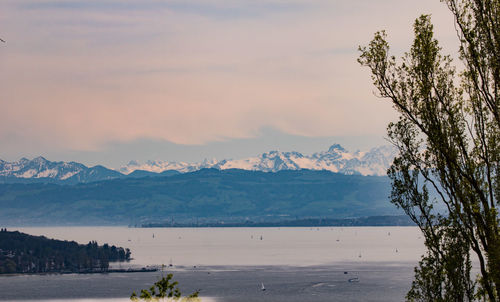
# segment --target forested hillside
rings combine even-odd
[[[33,236],[15,231],[12,232],[5,229],[0,230],[0,274],[5,273],[34,273],[57,272],[77,272],[106,271],[109,267],[109,262],[114,261],[125,261],[130,260],[130,251],[121,247],[111,246],[107,244],[100,246],[94,241],[84,245],[73,242],[50,239],[42,236]]]
[[[339,218],[398,214],[397,209],[388,202],[390,191],[390,184],[387,177],[373,176],[347,175],[323,171],[302,170],[271,173],[254,171],[205,169],[199,171],[166,177],[153,177],[121,179],[74,185],[36,184],[0,184],[0,220],[11,225],[42,224],[113,224],[124,225],[169,219],[177,221],[216,220],[244,220],[248,217],[256,221],[268,219],[292,219],[308,217]]]

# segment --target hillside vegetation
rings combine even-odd
[[[248,218],[266,219],[316,217],[339,218],[398,214],[397,210],[388,202],[390,187],[388,177],[338,174],[326,171],[299,170],[270,173],[254,171],[204,169],[199,171],[166,177],[153,177],[120,179],[76,185],[38,184],[0,184],[0,219],[9,224],[116,224],[124,225],[169,219],[183,221],[224,219],[240,220]]]
[[[95,242],[89,242],[86,246],[73,242],[50,239],[42,236],[33,236],[15,231],[11,232],[3,228],[0,232],[0,274],[7,273],[35,273],[58,272],[83,272],[108,271],[110,261],[125,261],[130,260],[130,251],[120,247],[106,245],[100,246]]]

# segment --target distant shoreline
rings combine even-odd
[[[134,225],[119,224],[90,224],[86,225],[78,224],[59,224],[49,225],[41,224],[13,225],[4,225],[9,228],[28,228],[73,227],[117,227],[140,228],[230,228],[275,227],[406,227],[417,226],[407,215],[386,215],[384,216],[374,216],[351,218],[336,219],[330,218],[308,218],[273,221],[254,221],[250,220],[242,221],[224,221],[222,217],[216,221],[192,222],[173,222],[168,221],[148,222],[139,223]]]
[[[131,269],[132,268],[126,269],[110,269],[106,271],[95,270],[93,271],[60,271],[42,272],[38,273],[30,272],[3,273],[0,274],[0,278],[3,276],[13,276],[34,275],[38,276],[49,275],[66,275],[75,274],[79,275],[90,274],[97,274],[120,273],[140,273],[155,272],[161,270],[156,267],[141,267],[143,268]]]
[[[136,227],[145,228],[202,228],[211,227],[215,228],[234,227],[352,227],[357,227],[408,226],[415,226],[415,224],[407,215],[401,215],[399,216],[374,216],[355,218],[336,219],[322,218],[314,218],[276,221],[262,222],[247,221],[233,222],[215,221],[217,222],[188,223],[158,222],[144,223]]]

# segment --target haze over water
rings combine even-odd
[[[344,262],[417,262],[424,251],[423,240],[417,227],[349,227],[263,228],[138,228],[116,227],[45,227],[41,228],[22,228],[18,230],[34,235],[43,235],[50,238],[75,241],[85,244],[94,239],[100,244],[108,244],[130,248],[134,260],[130,263],[138,265],[151,265],[172,264],[179,266],[205,265],[210,266],[219,265],[252,266],[259,265],[300,266],[321,265]]]
[[[409,288],[413,274],[413,268],[424,251],[423,240],[417,227],[379,227],[231,228],[142,228],[108,227],[28,227],[16,229],[22,232],[65,240],[74,240],[83,245],[94,239],[100,244],[108,244],[130,248],[133,259],[130,263],[112,264],[116,267],[138,267],[166,264],[166,272],[174,272],[174,280],[179,281],[182,293],[187,294],[200,288],[203,302],[256,301],[341,301],[401,301]],[[91,301],[108,302],[127,301],[132,291],[150,287],[161,276],[160,272],[133,273],[46,275],[3,276],[0,280],[0,301]],[[359,277],[359,283],[347,282],[352,277]],[[261,291],[261,282],[266,285],[267,291]]]

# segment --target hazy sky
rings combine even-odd
[[[168,1],[140,0],[83,0],[79,1],[1,0],[0,5],[0,37],[8,42],[0,44],[0,159],[9,160],[42,155],[52,160],[74,160],[89,164],[102,164],[117,167],[132,159],[154,159],[196,161],[206,158],[242,157],[270,150],[313,152],[327,149],[332,142],[339,142],[351,149],[364,149],[384,143],[385,127],[395,116],[388,102],[375,98],[368,71],[356,63],[358,45],[368,43],[376,30],[387,29],[394,53],[401,54],[411,44],[413,20],[422,13],[432,13],[438,37],[447,52],[456,53],[454,23],[444,4],[437,0],[268,0],[190,0]]]

